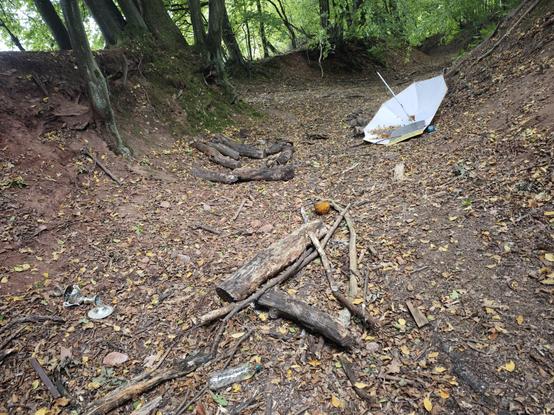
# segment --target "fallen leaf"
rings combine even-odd
[[[358,305],[363,303],[364,300],[361,298],[355,298],[357,299],[353,299],[352,302],[354,305]]]
[[[445,390],[441,389],[438,391],[438,395],[443,399],[448,399],[449,397],[449,392]]]
[[[438,366],[434,368],[434,372],[437,373],[442,373],[446,371],[447,369],[444,367]]]
[[[354,386],[359,389],[363,389],[369,386],[367,385],[369,384],[366,384],[362,382],[355,382]]]
[[[550,262],[554,262],[554,253],[546,253],[545,255],[545,259]]]
[[[26,263],[25,263],[23,264],[22,264],[14,266],[13,270],[16,272],[23,272],[28,270],[31,269],[31,268],[30,264]],[[43,409],[42,407],[41,409]]]
[[[234,339],[237,339],[242,337],[245,333],[246,332],[236,332],[238,333],[234,333],[230,336]]]
[[[342,401],[338,398],[336,396],[332,395],[331,402],[332,406],[336,408],[341,408],[343,405]]]
[[[105,356],[103,360],[103,364],[107,366],[116,366],[120,365],[124,363],[129,359],[128,355],[123,353],[117,352],[114,351],[109,353]]]
[[[508,372],[512,372],[514,371],[516,366],[515,364],[516,363],[511,360],[504,365],[498,368],[498,371],[505,370]]]
[[[433,405],[431,401],[427,396],[425,399],[424,397],[423,404],[424,408],[428,411],[426,412],[431,412],[433,408]]]
[[[321,362],[317,359],[310,359],[308,362],[309,365],[315,367],[320,366],[321,364]]]
[[[35,411],[34,415],[47,415],[49,410],[47,408],[41,407],[43,408],[40,408],[36,411]]]
[[[524,322],[524,317],[522,315],[518,315],[516,318],[516,321],[518,325],[522,325]]]
[[[554,285],[554,278],[549,278],[544,280],[543,281],[542,279],[541,284],[548,285]]]

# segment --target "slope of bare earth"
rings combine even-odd
[[[231,320],[220,348],[232,347],[244,332],[255,331],[241,346],[232,363],[257,362],[264,367],[253,379],[201,398],[195,413],[222,413],[217,404],[236,405],[255,397],[246,413],[262,413],[271,401],[274,414],[522,413],[539,414],[552,412],[553,277],[554,255],[552,230],[553,210],[553,15],[546,0],[487,57],[477,63],[478,53],[471,55],[449,80],[450,91],[436,119],[437,132],[389,147],[361,144],[344,121],[356,109],[372,114],[387,95],[373,74],[321,78],[317,68],[292,69],[283,82],[251,81],[238,85],[244,100],[263,113],[262,119],[242,119],[242,129],[227,132],[258,146],[283,138],[294,142],[296,175],[293,181],[220,185],[199,180],[190,174],[192,165],[213,167],[184,141],[153,150],[145,146],[140,160],[125,162],[110,155],[93,131],[44,133],[36,126],[43,100],[36,95],[10,97],[2,88],[2,165],[0,275],[2,297],[0,326],[22,315],[58,315],[66,322],[22,323],[0,332],[2,347],[17,349],[3,361],[0,373],[0,411],[25,414],[49,407],[53,414],[81,408],[148,367],[169,351],[164,365],[212,343],[217,324],[200,329],[174,342],[181,330],[191,326],[194,317],[221,305],[213,286],[258,251],[301,225],[300,207],[304,206],[312,217],[311,203],[325,197],[344,203],[368,201],[351,212],[358,236],[361,276],[368,275],[368,308],[381,327],[377,333],[366,333],[353,321],[348,328],[359,343],[345,357],[352,362],[360,387],[372,397],[370,403],[359,400],[338,362],[341,351],[295,324],[250,307]],[[184,378],[171,381],[119,408],[122,414],[161,394],[160,413],[172,413],[181,402],[202,388],[209,373],[224,364],[220,360]],[[283,290],[337,317],[340,309],[330,292],[318,261],[284,285]],[[98,294],[116,309],[112,317],[94,323],[86,317],[87,306],[64,310],[60,295],[66,285],[78,283],[86,294]],[[348,231],[342,225],[326,249],[344,291],[348,273]],[[53,399],[31,368],[29,358],[34,355],[52,378],[64,385],[69,400]],[[78,153],[86,139],[123,184],[119,187]],[[128,354],[129,360],[114,369],[103,364],[104,356],[113,351]],[[405,303],[410,300],[431,322],[418,329]],[[441,65],[432,59],[418,66],[418,76],[435,75]],[[392,170],[403,162],[405,177],[395,181]],[[401,72],[397,90],[412,80]],[[328,139],[311,140],[306,133],[320,133]],[[502,31],[480,50],[484,52],[502,35]],[[172,140],[160,124],[156,133]],[[323,218],[329,225],[335,217],[332,213]]]

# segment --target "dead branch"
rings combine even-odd
[[[535,0],[521,15],[516,21],[500,38],[490,49],[475,60],[474,64],[478,63],[485,58],[491,54],[503,41],[521,22],[538,4],[541,0]]]
[[[152,372],[145,378],[137,382],[130,383],[109,393],[105,396],[91,403],[85,411],[85,415],[103,415],[120,406],[132,399],[153,388],[164,382],[184,376],[194,371],[199,367],[211,360],[211,355],[204,353],[197,353],[175,363],[173,367],[166,369],[158,369]]]
[[[289,165],[287,166],[268,167],[250,168],[241,168],[233,170],[233,174],[237,175],[239,180],[243,182],[250,181],[287,181],[294,178],[294,167]]]
[[[343,356],[339,356],[339,360],[341,364],[342,368],[345,373],[355,392],[361,399],[371,403],[375,400],[369,394],[362,389],[356,386],[357,381],[356,376],[354,372],[350,363]]]
[[[200,168],[193,167],[191,174],[196,177],[209,181],[218,183],[229,184],[237,183],[239,179],[236,175],[227,173],[221,173]]]
[[[359,276],[358,259],[356,249],[357,237],[354,226],[351,216],[347,213],[345,216],[345,220],[347,224],[349,231],[349,268],[350,272],[348,288],[348,298],[353,299],[357,294],[358,290],[358,286],[357,279]],[[339,204],[334,201],[331,201],[332,207],[340,213],[343,209]]]
[[[235,160],[239,160],[240,158],[240,153],[225,145],[225,144],[213,141],[208,144],[213,147],[222,154]]]
[[[114,176],[110,170],[91,153],[87,147],[83,147],[83,149],[81,149],[81,153],[86,156],[93,160],[98,167],[110,178],[119,185],[121,185],[121,181]]]
[[[29,315],[31,316],[26,316],[13,319],[7,324],[0,328],[0,334],[14,326],[18,324],[27,323],[36,323],[50,321],[60,324],[65,322],[65,320],[58,316],[51,316],[33,315]]]
[[[351,301],[338,291],[338,287],[333,279],[332,272],[332,267],[323,248],[314,234],[310,234],[310,238],[320,257],[325,270],[325,275],[333,295],[337,301],[350,311],[352,315],[354,315],[359,318],[363,327],[370,330],[375,330],[377,326],[370,316],[362,309],[353,304]]]
[[[221,134],[215,135],[215,142],[221,143],[241,154],[239,155],[255,159],[263,159],[265,156],[264,151],[250,145],[236,142],[225,136]]]
[[[54,399],[56,399],[62,396],[60,392],[56,387],[52,381],[48,376],[45,371],[39,363],[36,358],[32,357],[30,361],[33,368]]]

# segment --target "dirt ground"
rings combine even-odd
[[[0,197],[0,349],[15,349],[0,365],[0,413],[21,414],[80,413],[86,405],[156,363],[168,352],[163,365],[212,344],[218,323],[179,336],[199,315],[223,305],[213,287],[257,252],[302,225],[301,206],[313,217],[312,203],[325,198],[344,204],[366,201],[351,212],[357,234],[361,276],[368,275],[368,310],[380,326],[377,332],[366,332],[353,320],[348,328],[358,344],[344,352],[303,327],[251,306],[230,321],[219,349],[232,348],[245,333],[253,332],[242,344],[230,365],[252,362],[263,368],[251,379],[213,394],[204,393],[190,413],[356,414],[451,413],[484,414],[546,414],[554,412],[553,318],[554,220],[553,15],[546,2],[520,30],[515,30],[492,55],[477,63],[478,51],[448,79],[449,93],[435,120],[437,131],[390,147],[360,143],[345,120],[355,111],[372,114],[388,96],[373,73],[320,76],[318,68],[302,68],[289,57],[289,72],[279,80],[242,81],[236,85],[242,98],[264,115],[254,118],[242,117],[227,134],[261,146],[283,138],[294,143],[295,179],[285,182],[255,182],[226,185],[210,183],[191,176],[191,166],[214,167],[183,140],[172,140],[157,120],[136,119],[150,137],[163,139],[164,146],[144,146],[135,161],[123,161],[109,152],[95,131],[52,127],[58,122],[84,122],[86,110],[67,98],[44,100],[33,80],[1,65],[0,158],[2,177]],[[224,364],[218,359],[186,377],[167,382],[114,411],[125,414],[160,395],[159,414],[170,414],[201,390],[209,374]],[[315,261],[280,288],[338,319],[340,309],[327,285],[320,261]],[[96,322],[87,318],[88,305],[64,309],[62,293],[69,284],[78,284],[86,295],[97,294],[115,309],[112,316]],[[348,230],[343,223],[326,249],[344,292],[348,275]],[[400,90],[413,79],[441,73],[444,61],[436,58],[399,72],[393,88]],[[30,358],[34,356],[67,397],[54,399],[31,367]],[[120,187],[78,152],[87,143],[122,182]],[[357,396],[338,361],[343,356],[352,363],[359,387],[371,397],[368,403]],[[418,329],[405,302],[410,301],[426,315],[430,324]],[[52,321],[9,324],[25,315],[60,316],[64,323]],[[113,351],[126,354],[129,360],[112,368],[103,359]],[[394,167],[403,162],[405,177],[394,178]],[[321,219],[330,225],[337,214],[333,212]],[[327,139],[312,140],[308,133],[323,134]],[[246,402],[246,408],[234,413],[232,408]]]

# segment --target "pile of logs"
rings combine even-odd
[[[300,228],[261,251],[231,275],[216,286],[216,291],[221,298],[231,303],[205,314],[196,320],[196,325],[204,325],[223,317],[224,323],[239,311],[251,303],[276,311],[278,315],[297,322],[312,331],[320,334],[342,348],[349,349],[356,343],[344,326],[326,313],[302,301],[274,288],[297,273],[312,261],[319,256],[325,269],[325,276],[333,297],[356,318],[365,329],[376,330],[376,324],[363,307],[353,304],[351,295],[345,295],[339,292],[338,285],[333,279],[332,266],[324,251],[325,246],[341,222],[346,219],[348,225],[352,225],[348,212],[350,205],[345,208],[332,204],[339,211],[339,215],[330,229],[326,231],[322,222],[318,220],[307,222]],[[349,287],[355,282],[356,275],[350,276]],[[217,350],[218,337],[216,338],[213,351]],[[223,323],[220,333],[225,329]],[[357,273],[357,262],[354,267]]]
[[[192,147],[207,156],[210,161],[231,170],[225,173],[194,167],[191,173],[195,176],[209,181],[227,184],[249,181],[270,181],[289,180],[294,177],[294,167],[288,163],[292,158],[294,152],[292,143],[286,142],[276,142],[263,149],[250,145],[236,142],[223,135],[219,134],[214,136],[212,140],[197,140],[192,143]],[[253,168],[242,167],[241,161],[242,157],[253,159],[265,160],[265,165]]]

